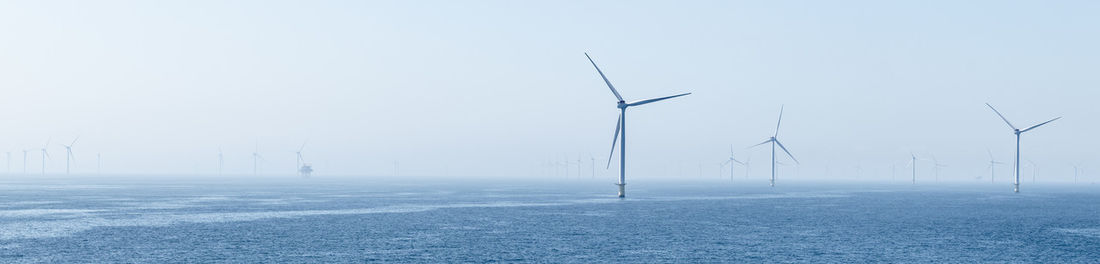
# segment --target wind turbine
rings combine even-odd
[[[596,172],[595,171],[595,165],[596,165],[594,156],[591,155],[591,152],[590,155],[590,159],[591,173],[590,177],[591,179],[595,179]]]
[[[991,176],[991,183],[994,183],[994,179],[995,175],[994,171],[997,164],[1005,164],[1002,162],[996,161],[993,155],[989,149],[987,149],[990,159],[990,165],[989,165]]]
[[[258,176],[258,161],[263,158],[262,157],[258,152],[258,143],[257,143],[254,151],[252,154],[254,162],[254,175]]]
[[[917,172],[917,157],[911,151],[911,159],[907,166],[912,168],[912,184],[915,185]]]
[[[1080,164],[1078,163],[1076,164],[1072,164],[1072,165],[1074,169],[1074,184],[1077,184],[1078,182],[1078,175],[1079,171],[1082,171],[1083,173],[1083,169],[1080,169]]]
[[[942,164],[938,162],[938,161],[933,154],[932,157],[933,165],[936,183],[937,182],[939,181],[939,176],[940,168],[947,167],[945,164]]]
[[[1038,127],[1054,121],[1059,119],[1062,117],[1057,117],[1053,119],[1026,128],[1021,130],[1017,128],[1013,125],[1000,113],[993,106],[988,103],[985,104],[998,115],[1008,125],[1012,128],[1014,133],[1016,137],[1016,152],[1014,164],[1014,192],[1018,193],[1020,180],[1019,181],[1020,153],[1019,149],[1020,135],[1023,133],[1029,131]]]
[[[613,86],[604,74],[598,67],[589,55],[585,53],[586,56],[592,65],[593,65],[617,100],[617,107],[620,111],[615,131],[612,148],[609,158],[607,168],[610,167],[611,158],[613,157],[615,145],[618,141],[621,141],[620,148],[620,173],[617,185],[619,188],[618,197],[622,198],[625,197],[626,153],[626,112],[627,108],[651,103],[688,95],[692,93],[685,93],[669,96],[630,102],[626,102],[617,90]]]
[[[42,168],[41,172],[43,176],[45,175],[46,163],[46,161],[49,156],[47,149],[49,143],[52,139],[53,138],[49,139],[48,139],[47,143],[41,148],[42,156]]]
[[[296,170],[299,176],[301,176],[302,172],[301,174],[302,163],[304,163],[304,159],[302,155],[302,152],[307,142],[303,142],[303,143],[300,148],[296,151]]]
[[[738,160],[734,157],[733,145],[731,143],[730,150],[730,156],[726,161],[721,164],[720,170],[726,166],[727,165],[731,166],[730,167],[730,180],[733,181],[735,167],[730,163],[734,162],[743,166],[747,164]]]
[[[75,163],[75,157],[72,152],[72,147],[79,138],[79,136],[78,135],[71,143],[67,145],[62,144],[62,145],[66,150],[66,175],[70,175],[70,160]]]
[[[744,176],[746,180],[748,179],[751,171],[751,156],[752,158],[751,152],[748,152],[746,157],[746,161],[744,162],[745,172]]]
[[[1038,172],[1038,167],[1032,160],[1028,159],[1027,162],[1031,165],[1032,169],[1032,175],[1033,185],[1036,181],[1036,176]]]
[[[23,154],[23,174],[26,175],[27,173],[27,158],[28,150],[24,149],[22,150]]]
[[[224,164],[224,158],[222,149],[219,145],[218,152],[218,175],[219,177],[222,176],[223,172]]]
[[[770,186],[774,187],[775,182],[776,178],[776,155],[775,150],[776,144],[793,160],[797,163],[799,163],[787,149],[778,141],[777,137],[781,122],[783,111],[783,106],[781,106],[781,110],[779,116],[775,132],[772,137],[758,144],[751,146],[750,148],[766,144],[771,143],[771,167],[772,169],[770,182]]]

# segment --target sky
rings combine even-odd
[[[216,174],[219,147],[225,154],[225,174],[252,174],[251,153],[259,146],[261,174],[293,175],[296,150],[306,142],[303,154],[319,175],[376,177],[392,175],[395,161],[403,177],[546,179],[576,177],[556,172],[546,163],[581,160],[586,176],[597,159],[597,180],[613,182],[617,164],[605,169],[617,114],[616,101],[583,54],[588,51],[628,101],[689,92],[693,95],[629,109],[628,182],[632,179],[716,178],[732,147],[738,159],[751,159],[754,180],[767,177],[769,148],[747,149],[772,135],[780,106],[786,107],[779,137],[801,163],[784,169],[780,178],[817,180],[890,178],[893,165],[901,178],[910,153],[945,164],[940,176],[946,181],[988,181],[988,148],[998,160],[1011,164],[1014,146],[1012,130],[984,105],[990,102],[1021,128],[1060,116],[1064,118],[1022,136],[1022,157],[1039,165],[1042,180],[1071,181],[1075,162],[1090,171],[1096,160],[1098,117],[1100,51],[1100,2],[1086,1],[6,1],[0,2],[0,154],[11,152],[12,172],[22,173],[22,150],[29,149],[28,170],[37,174],[41,165],[40,149],[49,139],[47,174],[64,173],[65,145],[75,138],[73,174],[97,173],[96,155],[102,156],[102,173],[151,175]],[[933,178],[930,162],[918,162],[921,181]],[[1012,167],[1000,166],[998,176],[1007,184]]]

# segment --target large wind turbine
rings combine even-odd
[[[685,93],[669,96],[630,102],[626,102],[620,94],[614,87],[588,54],[584,54],[595,68],[618,101],[617,106],[620,110],[620,114],[618,118],[611,153],[609,154],[608,169],[614,153],[615,144],[621,140],[620,149],[620,175],[617,184],[619,188],[618,197],[625,197],[625,191],[626,159],[625,155],[626,151],[626,118],[625,116],[627,108],[646,104],[691,94],[692,93]]]
[[[734,157],[733,145],[731,145],[730,148],[730,156],[726,161],[721,164],[720,170],[726,166],[727,165],[731,166],[730,167],[730,180],[733,181],[734,177],[734,172],[735,168],[734,167],[731,163],[736,162],[734,163],[740,164],[744,166],[747,164],[738,160]]]
[[[44,177],[45,173],[46,165],[46,161],[49,156],[47,149],[49,142],[53,139],[48,139],[47,143],[41,148],[42,156],[42,164],[41,162],[42,168],[41,173]]]
[[[1019,185],[1020,181],[1019,177],[1020,157],[1019,145],[1020,139],[1020,135],[1025,132],[1029,131],[1038,127],[1054,121],[1059,119],[1062,117],[1057,117],[1053,119],[1031,126],[1021,130],[1017,128],[1013,125],[1000,113],[993,106],[988,103],[985,104],[998,115],[1008,125],[1012,128],[1014,133],[1016,137],[1016,150],[1014,164],[1014,192],[1019,192]]]
[[[991,176],[991,183],[994,183],[994,179],[995,175],[994,170],[995,172],[995,166],[999,164],[1005,164],[1002,162],[996,161],[993,155],[989,149],[987,149],[990,159],[990,165],[989,165]]]
[[[774,187],[775,182],[776,178],[776,156],[775,150],[776,144],[793,160],[797,163],[799,163],[787,149],[778,141],[777,137],[781,122],[783,111],[783,106],[781,106],[781,109],[777,123],[777,127],[773,136],[761,143],[752,146],[749,148],[771,143],[771,163],[772,161],[771,167],[772,169],[770,182],[770,186]]]
[[[70,175],[70,160],[75,163],[75,157],[72,152],[72,147],[79,138],[79,136],[73,140],[70,144],[66,145],[62,144],[62,145],[66,150],[66,175]]]

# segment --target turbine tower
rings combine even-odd
[[[730,167],[730,180],[733,181],[734,177],[734,172],[735,168],[734,167],[731,163],[735,163],[740,164],[744,166],[747,164],[738,160],[734,157],[733,145],[731,143],[730,150],[730,155],[728,159],[724,162],[721,164],[720,171],[726,166],[729,165]]]
[[[1078,177],[1079,171],[1083,171],[1083,169],[1080,169],[1080,165],[1079,163],[1077,164],[1072,164],[1072,165],[1074,169],[1074,184],[1077,184],[1078,182]]]
[[[776,144],[793,160],[797,163],[799,163],[787,149],[777,140],[778,133],[780,126],[783,113],[783,106],[781,106],[781,109],[777,123],[777,127],[773,136],[761,143],[751,146],[750,148],[766,144],[771,143],[771,167],[772,169],[770,182],[770,186],[774,188],[776,177],[776,155],[775,150]]]
[[[302,152],[307,142],[303,142],[303,143],[300,147],[296,152],[296,171],[299,176],[302,176],[301,170],[302,166],[302,163],[304,163],[304,159],[302,155]]]
[[[614,87],[588,54],[586,52],[585,55],[597,71],[617,100],[617,107],[620,111],[615,131],[612,148],[609,158],[607,168],[610,167],[611,158],[613,157],[615,145],[618,141],[621,141],[620,148],[620,173],[617,185],[619,190],[618,197],[623,198],[625,196],[626,155],[626,112],[627,108],[669,99],[688,95],[692,93],[685,93],[669,96],[630,102],[626,102],[620,94]]]
[[[1032,179],[1033,185],[1036,181],[1036,176],[1038,172],[1038,167],[1032,160],[1028,159],[1027,162],[1031,165],[1032,169]]]
[[[23,154],[23,175],[27,175],[27,158],[28,150],[24,149],[22,150]]]
[[[1019,177],[1020,157],[1020,148],[1019,144],[1020,140],[1020,135],[1025,132],[1029,131],[1038,127],[1054,121],[1059,119],[1062,117],[1057,117],[1053,119],[1031,126],[1021,130],[1017,128],[1013,125],[1000,113],[993,106],[988,103],[985,104],[998,115],[1012,129],[1016,137],[1016,150],[1014,164],[1014,192],[1019,193],[1019,185],[1020,181]]]
[[[1005,164],[1002,162],[996,161],[993,155],[989,149],[987,149],[990,159],[990,165],[989,165],[991,176],[991,183],[994,183],[994,179],[995,175],[994,170],[995,170],[995,166],[999,164]]]
[[[911,151],[911,159],[907,166],[912,168],[912,184],[915,185],[915,183],[917,172],[917,157]]]
[[[257,143],[254,151],[252,154],[254,162],[254,176],[258,176],[258,161],[263,158],[262,157],[258,152],[258,143]]]
[[[224,162],[224,158],[222,149],[219,145],[218,152],[218,175],[219,177],[223,175]]]
[[[41,165],[42,165],[41,173],[44,177],[45,173],[46,165],[46,161],[49,156],[47,149],[49,142],[53,139],[48,139],[47,143],[41,148],[42,156],[42,161]]]
[[[947,167],[945,164],[942,164],[938,162],[938,161],[933,154],[932,156],[933,166],[935,177],[935,181],[939,183],[939,176],[940,168]]]
[[[72,147],[79,138],[79,136],[73,140],[70,144],[66,145],[62,144],[62,145],[66,150],[66,175],[70,175],[70,159],[74,164],[75,162],[75,157],[72,152]]]

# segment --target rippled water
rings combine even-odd
[[[374,183],[364,180],[280,179],[257,184],[246,181],[157,181],[110,180],[0,181],[0,263],[34,262],[353,262],[376,261],[407,262],[775,262],[995,262],[1100,263],[1100,193],[1089,187],[1067,188],[1037,187],[1032,191],[1014,195],[1004,186],[917,186],[880,184],[869,186],[807,184],[767,188],[765,183],[711,183],[681,184],[636,182],[630,186],[628,199],[613,198],[614,186],[604,183],[530,183],[450,182],[431,184]]]

